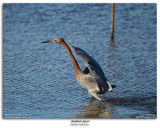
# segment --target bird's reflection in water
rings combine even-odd
[[[105,98],[104,97],[105,101],[101,101],[101,102],[97,100],[90,99],[88,103],[80,106],[74,109],[75,110],[79,112],[75,117],[76,118],[92,118],[90,119],[97,118],[115,118],[124,117],[125,112],[128,110],[125,109],[130,108],[130,113],[131,113],[132,116],[126,118],[136,118],[137,115],[147,113],[155,116],[156,118],[156,102],[157,98],[156,96],[148,97],[138,97],[134,96],[136,97],[130,97],[122,98],[124,97],[114,98]],[[134,112],[134,115],[132,115],[133,114]],[[138,110],[138,114],[137,112]]]
[[[110,103],[97,101],[97,100],[90,99],[89,103],[86,105],[82,105],[79,107],[78,107],[74,109],[79,111],[79,114],[76,115],[75,118],[109,118],[111,116],[112,112],[112,104]]]

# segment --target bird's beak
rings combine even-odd
[[[47,40],[49,41],[44,41],[40,43],[49,43],[51,41]]]
[[[57,43],[57,41],[55,40],[47,40],[49,41],[40,42],[43,43]]]

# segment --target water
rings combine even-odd
[[[115,4],[115,44],[110,44],[110,24],[111,4],[4,4],[3,7],[3,117],[6,118],[156,118],[157,102],[157,87],[156,83],[157,77],[156,57],[157,43],[156,37],[157,33],[157,8],[156,4]],[[100,102],[96,100],[90,100],[87,91],[82,88],[76,81],[73,67],[70,59],[65,49],[60,44],[42,44],[40,42],[56,38],[63,37],[68,44],[79,47],[83,49],[97,60],[111,84],[118,85],[114,90],[116,94],[107,93],[99,97],[108,99],[104,102]],[[83,62],[74,54],[82,70],[84,68]]]

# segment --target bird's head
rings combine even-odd
[[[58,44],[64,43],[64,42],[63,38],[56,38],[56,39],[45,41],[40,43],[60,43]]]

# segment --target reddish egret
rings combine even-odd
[[[57,38],[57,39],[41,42],[44,43],[58,43],[64,46],[64,47],[67,51],[70,57],[73,64],[73,65],[75,72],[76,79],[80,84],[81,86],[87,90],[90,97],[94,97],[94,98],[99,100],[102,101],[102,99],[97,95],[99,94],[103,94],[107,91],[114,93],[112,90],[112,88],[116,87],[115,85],[111,85],[105,76],[105,75],[98,63],[89,55],[83,50],[77,47],[71,46],[70,48],[67,44],[62,38]],[[86,66],[83,72],[81,69],[80,69],[78,64],[71,51],[71,48],[75,53],[75,54],[79,56],[82,60]]]

